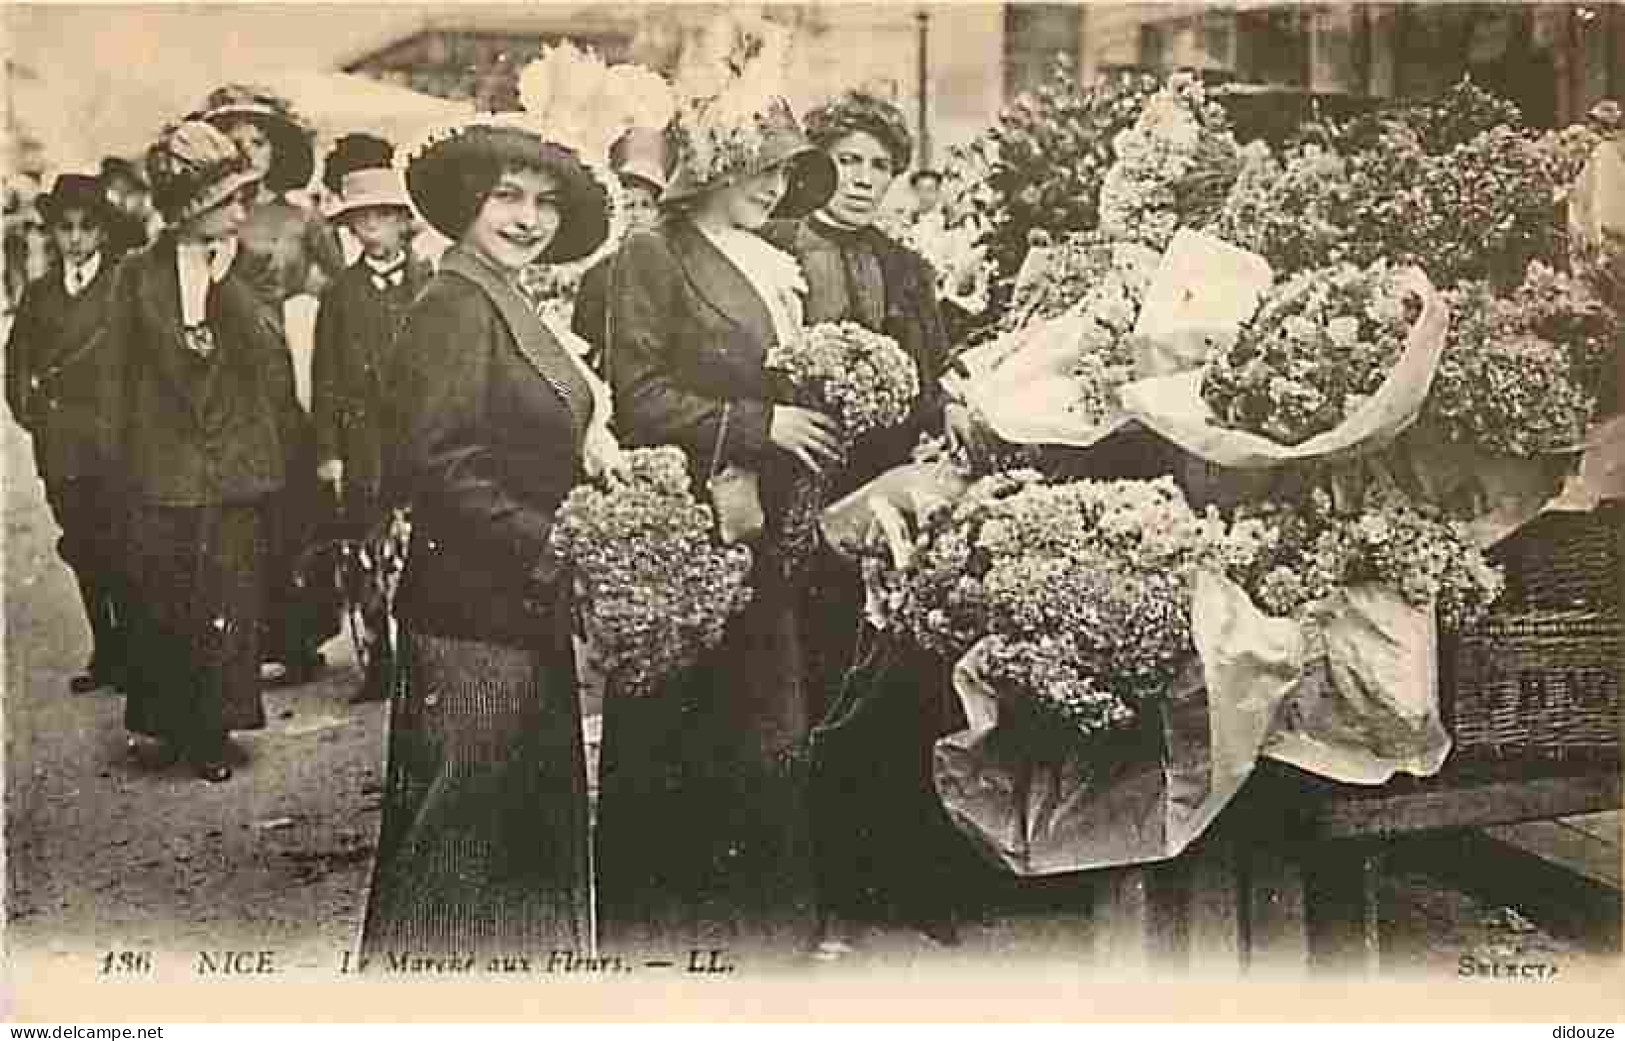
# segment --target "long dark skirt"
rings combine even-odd
[[[805,791],[807,733],[810,722],[801,664],[800,633],[786,590],[759,583],[756,600],[732,622],[721,646],[650,695],[632,698],[606,691],[596,855],[601,934],[605,950],[639,957],[684,956],[690,948],[725,948],[738,958],[738,969],[764,968],[807,949],[815,923]]]
[[[223,754],[227,731],[263,728],[265,721],[258,674],[262,574],[267,545],[262,509],[258,504],[178,508],[136,504],[129,513],[129,564],[132,587],[128,679],[125,724],[129,731],[161,738],[196,762],[218,761]]]
[[[814,733],[809,799],[814,835],[819,904],[823,911],[854,920],[896,925],[934,925],[976,910],[986,873],[976,854],[948,820],[935,791],[931,769],[935,739],[965,726],[951,683],[950,668],[937,657],[884,638],[871,630],[858,639],[864,591],[854,569],[829,554],[821,558],[808,593],[808,646],[826,717]]]
[[[586,952],[591,944],[586,776],[574,663],[567,645],[531,650],[403,632],[400,668],[392,700],[383,821],[361,944],[363,955],[543,955],[555,949]]]

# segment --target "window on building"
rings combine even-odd
[[[1004,88],[1006,98],[1012,98],[1041,84],[1057,55],[1066,56],[1076,66],[1079,56],[1080,30],[1080,9],[1076,4],[1020,3],[1006,5],[1004,9]]]

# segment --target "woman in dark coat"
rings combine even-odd
[[[287,193],[307,187],[314,169],[312,134],[284,99],[262,89],[233,84],[211,91],[198,116],[232,138],[261,180],[240,235],[237,273],[257,290],[287,334],[284,307],[291,298],[307,294],[314,299],[345,267],[336,233],[318,212],[294,203]],[[318,647],[340,631],[338,599],[330,587],[298,573],[302,556],[330,509],[316,478],[316,443],[309,421],[288,447],[288,486],[273,510],[272,552],[267,591],[265,647],[266,678],[302,682],[311,679],[321,664]],[[284,336],[302,387],[310,386],[309,344]]]
[[[408,192],[424,218],[456,243],[410,311],[393,351],[384,494],[412,508],[412,543],[397,602],[402,634],[400,677],[393,693],[383,822],[362,940],[363,953],[520,954],[589,949],[588,823],[584,752],[570,626],[569,589],[548,546],[554,513],[578,478],[618,468],[618,452],[607,432],[607,398],[595,392],[589,372],[530,311],[514,280],[526,263],[573,261],[594,251],[607,235],[607,196],[574,155],[520,121],[491,119],[440,137],[409,160]]]
[[[826,549],[810,566],[803,609],[810,680],[828,721],[817,733],[811,795],[822,924],[819,955],[834,958],[847,951],[862,920],[917,925],[940,941],[954,938],[950,866],[970,854],[950,827],[933,791],[931,763],[933,740],[963,724],[945,669],[934,668],[929,655],[883,656],[849,679],[865,598],[857,569]],[[894,104],[866,93],[850,91],[808,113],[808,136],[834,163],[839,182],[826,205],[803,221],[771,224],[767,236],[797,257],[807,279],[807,322],[851,321],[892,338],[915,360],[922,389],[907,423],[872,435],[850,452],[832,501],[908,460],[920,436],[943,432],[941,378],[950,350],[929,263],[874,226],[893,181],[911,163],[913,142],[906,120]]]
[[[129,509],[128,555],[133,603],[125,724],[131,732],[160,739],[159,762],[184,755],[205,780],[229,778],[227,731],[263,727],[264,717],[257,676],[261,579],[266,557],[266,506],[285,486],[284,447],[297,421],[292,373],[277,325],[251,289],[230,272],[236,237],[257,179],[228,138],[202,122],[185,122],[167,132],[148,152],[147,165],[155,199],[169,226],[154,244],[122,265],[109,314],[103,436],[110,472],[122,480]]]
[[[803,786],[809,714],[795,604],[774,539],[775,521],[797,466],[829,466],[839,453],[831,421],[817,412],[776,403],[763,367],[767,351],[800,328],[799,279],[793,260],[754,234],[775,209],[805,215],[826,199],[834,179],[827,159],[807,145],[789,108],[779,100],[758,115],[759,137],[742,145],[722,124],[688,123],[676,172],[661,198],[665,216],[655,230],[632,234],[622,245],[610,300],[611,336],[605,359],[623,439],[640,444],[675,444],[685,449],[700,492],[714,459],[758,474],[768,533],[756,544],[753,602],[730,625],[721,645],[652,695],[633,699],[606,692],[597,853],[600,917],[606,949],[654,953],[723,946],[748,958],[804,949],[814,924]],[[706,169],[702,154],[721,160]]]

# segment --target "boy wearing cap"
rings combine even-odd
[[[103,329],[108,313],[114,266],[105,249],[113,215],[96,177],[64,173],[37,205],[61,259],[58,267],[26,289],[6,345],[6,395],[14,417],[32,435],[36,466],[46,488],[48,503],[62,531],[57,552],[75,573],[93,637],[93,653],[86,673],[71,679],[71,689],[78,693],[122,683],[126,601],[116,538],[117,498],[98,443],[98,395],[103,377]]]
[[[324,291],[316,318],[312,410],[317,442],[317,476],[330,490],[349,526],[367,529],[381,517],[380,485],[382,444],[381,419],[385,398],[384,373],[392,344],[408,309],[431,273],[427,265],[412,256],[406,246],[414,217],[399,173],[385,165],[351,170],[340,181],[340,201],[330,218],[348,228],[362,246],[360,256]],[[387,613],[376,607],[365,617],[369,645],[365,679],[351,701],[380,700],[386,696],[392,652]]]
[[[653,227],[659,218],[658,200],[666,184],[666,171],[671,161],[664,132],[632,127],[611,145],[608,156],[611,169],[618,177],[622,188],[622,205],[628,234]],[[588,363],[600,373],[604,372],[604,347],[607,340],[607,297],[614,260],[612,253],[588,269],[582,277],[577,294],[571,322],[572,331],[591,346]]]

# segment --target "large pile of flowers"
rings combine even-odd
[[[685,455],[679,448],[666,446],[626,451],[629,476],[625,483],[577,486],[559,510],[551,536],[552,551],[571,569],[589,653],[613,693],[628,695],[650,695],[663,677],[691,664],[721,641],[727,621],[750,603],[752,554],[746,546],[722,546],[714,536],[715,523],[711,507],[694,499]]]
[[[1172,480],[1050,483],[1035,471],[1010,471],[976,481],[957,503],[928,512],[902,561],[878,550],[865,559],[866,576],[890,625],[926,648],[954,658],[980,646],[985,673],[1085,735],[1131,722],[1138,711],[1164,691],[1178,668],[1193,655],[1190,628],[1190,582],[1196,569],[1238,570],[1253,564],[1263,547],[1261,523],[1231,526],[1215,513],[1196,514]]]
[[[1396,273],[1380,263],[1365,271],[1348,264],[1301,273],[1273,288],[1253,318],[1243,326],[1234,345],[1215,354],[1203,374],[1202,393],[1219,422],[1257,433],[1284,444],[1298,444],[1341,423],[1358,405],[1375,393],[1390,373],[1422,308]]]

